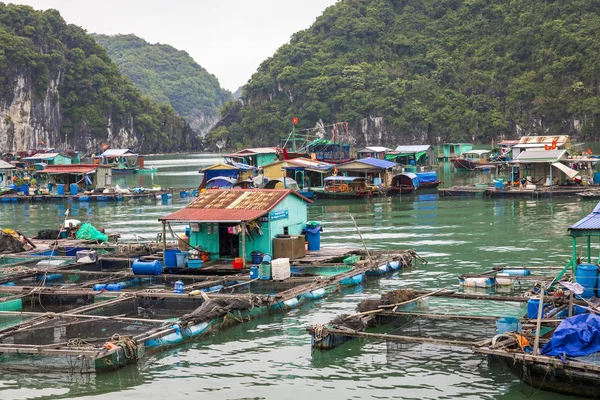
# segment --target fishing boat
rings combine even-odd
[[[408,194],[416,191],[419,185],[419,181],[416,174],[409,172],[405,172],[392,177],[391,185],[387,189],[387,195],[393,195]]]
[[[374,192],[367,185],[366,178],[360,177],[331,176],[324,179],[324,188],[311,188],[317,198],[363,198],[372,196]]]
[[[460,156],[452,159],[452,163],[455,169],[460,170],[464,170],[473,171],[477,169],[481,165],[487,164],[488,160],[489,150],[471,150],[461,154]]]

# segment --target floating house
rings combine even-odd
[[[225,159],[227,163],[232,164],[236,162],[249,165],[257,168],[274,162],[278,160],[278,149],[275,147],[264,147],[262,148],[250,148],[242,150],[236,153],[225,155]]]
[[[383,184],[387,186],[390,182],[392,177],[393,171],[399,165],[393,162],[371,158],[371,157],[339,164],[336,168],[338,173],[343,173],[350,176],[364,176],[369,183],[377,186]]]
[[[4,161],[0,160],[0,189],[6,187],[11,184],[16,171],[16,167],[14,165]]]
[[[73,161],[71,158],[61,154],[57,152],[50,152],[48,153],[37,153],[32,156],[23,158],[22,159],[28,167],[32,167],[36,164],[47,165],[69,165],[73,163]]]
[[[520,140],[503,140],[498,143],[499,152],[498,156],[504,158],[504,159],[508,159],[512,158],[512,150],[515,145],[519,144]]]
[[[588,164],[589,178],[591,182],[592,178],[592,165],[600,161],[599,159],[589,159],[585,158],[575,159],[571,159],[566,149],[545,150],[537,148],[521,152],[515,160],[511,161],[511,181],[515,182],[525,179],[527,185],[535,185],[552,186],[561,184],[565,184],[567,180],[571,180],[581,172],[568,166],[576,166],[583,163]]]
[[[279,179],[285,176],[294,179],[302,187],[323,186],[323,181],[327,173],[334,168],[335,164],[327,163],[322,161],[310,159],[303,157],[287,160],[281,160],[261,167],[264,178],[271,180]]]
[[[459,156],[464,153],[473,149],[473,144],[469,143],[444,143],[442,146],[442,153],[438,156],[444,160],[449,160],[452,158]]]
[[[529,150],[547,150],[572,149],[571,141],[569,135],[562,135],[560,136],[525,136],[520,139],[518,143],[512,146],[512,150],[513,154],[511,158],[515,159],[523,152]]]
[[[178,223],[190,225],[190,245],[210,253],[211,259],[242,257],[244,261],[251,258],[251,252],[256,251],[273,255],[273,240],[279,235],[301,235],[307,221],[307,203],[311,201],[292,190],[241,189],[239,190],[209,190],[203,193],[184,208],[159,219],[163,224],[163,232],[166,232],[166,224]]]
[[[433,165],[435,161],[435,155],[433,147],[429,145],[406,145],[404,146],[397,146],[395,150],[386,153],[385,159],[399,164],[408,165],[424,166]]]
[[[106,165],[86,164],[75,164],[71,165],[47,165],[44,170],[36,171],[35,175],[39,178],[45,178],[48,183],[52,182],[56,184],[65,184],[63,185],[77,184],[88,190],[96,188],[106,188],[112,186],[112,168]]]
[[[364,148],[357,151],[357,156],[360,158],[365,158],[369,157],[383,160],[386,159],[386,153],[390,151],[391,149],[385,147],[379,146],[369,146]]]

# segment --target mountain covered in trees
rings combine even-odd
[[[513,138],[528,134],[571,134],[581,138],[597,140],[600,136],[600,0],[341,0],[324,12],[309,29],[298,32],[270,58],[263,62],[244,89],[240,104],[229,104],[223,111],[223,120],[210,134],[211,141],[226,140],[229,147],[263,144],[276,144],[289,133],[292,115],[300,118],[299,129],[312,127],[319,122],[347,121],[352,135],[359,143],[386,145],[451,141],[473,141],[488,142],[493,138]]]
[[[142,93],[149,96],[155,101],[162,104],[170,104],[191,126],[194,130],[204,135],[215,125],[219,117],[218,112],[225,102],[233,99],[232,94],[220,86],[216,77],[209,73],[192,59],[187,52],[178,50],[169,45],[159,44],[151,44],[133,34],[112,36],[102,35],[94,35],[96,41],[105,47],[110,57],[117,65],[122,73],[129,77]]]
[[[131,147],[143,152],[165,152],[199,147],[200,142],[192,130],[169,104],[158,104],[140,93],[129,79],[123,76],[109,57],[105,49],[81,28],[66,23],[56,10],[37,11],[30,7],[0,3],[0,151],[32,150],[46,147],[67,148],[91,153],[99,151],[107,145],[113,147]]]

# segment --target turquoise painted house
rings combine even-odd
[[[473,149],[473,144],[469,143],[444,143],[442,146],[442,153],[439,158],[447,159],[451,159],[451,158],[460,156],[463,153],[469,151]]]
[[[163,224],[190,224],[190,245],[209,252],[211,259],[242,257],[247,261],[254,250],[273,255],[273,239],[281,234],[290,235],[301,235],[307,221],[307,204],[311,201],[291,190],[250,189],[223,190],[215,189],[202,193],[193,201],[184,208],[159,219]]]
[[[23,158],[23,162],[24,160],[27,165],[32,165],[38,163],[44,163],[48,165],[69,165],[73,163],[73,161],[71,158],[56,152],[52,153],[38,153],[32,156]]]

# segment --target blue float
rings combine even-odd
[[[598,266],[594,264],[579,264],[576,269],[575,276],[576,282],[583,286],[584,292],[580,295],[584,298],[590,298],[596,295],[596,290],[598,279]]]
[[[134,274],[139,275],[161,275],[163,271],[163,265],[160,261],[156,260],[152,261],[145,261],[135,260],[132,265],[132,270]]]

